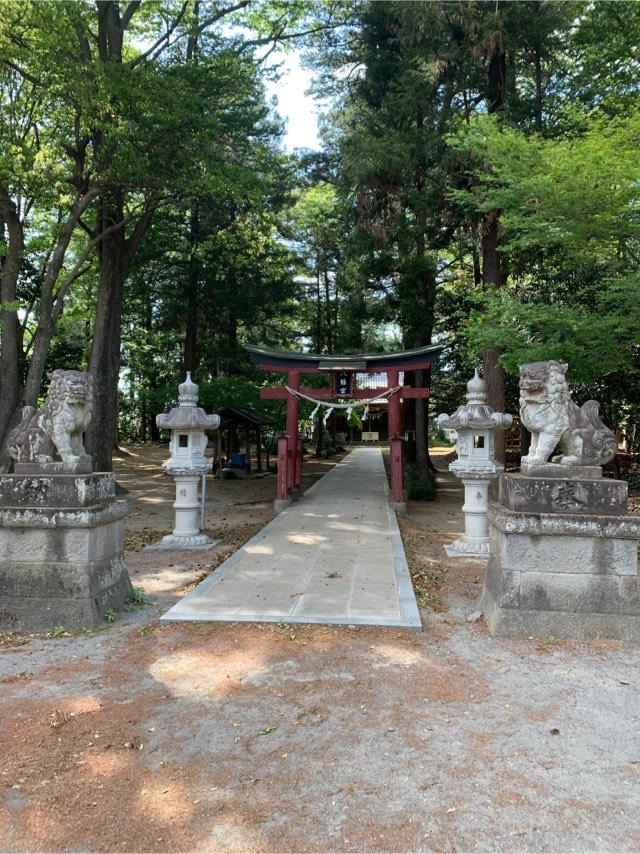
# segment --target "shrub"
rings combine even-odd
[[[418,465],[410,464],[406,466],[406,477],[407,495],[409,499],[420,501],[431,501],[436,498],[437,490],[435,481],[431,475],[425,476],[421,475]]]

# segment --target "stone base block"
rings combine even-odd
[[[92,463],[90,459],[84,459],[72,464],[55,461],[48,463],[31,462],[23,463],[15,462],[13,471],[17,474],[28,474],[40,476],[64,474],[90,474],[92,471]]]
[[[277,515],[282,512],[288,508],[292,504],[291,499],[287,498],[285,499],[274,499],[273,504],[274,511]]]
[[[553,477],[531,477],[520,474],[503,474],[499,477],[498,490],[498,503],[509,509],[522,512],[605,515],[625,515],[627,511],[628,487],[626,482],[617,480],[588,478],[572,479]],[[565,468],[558,464],[557,469]]]
[[[406,513],[407,505],[405,501],[398,501],[390,500],[389,504],[392,509],[397,513],[403,514]]]
[[[42,597],[34,596],[16,597],[0,594],[0,631],[6,632],[11,631],[46,632],[60,625],[68,630],[91,628],[105,624],[104,616],[107,611],[121,607],[132,595],[133,589],[125,566],[124,571],[117,583],[108,588],[100,590],[90,597]]]
[[[564,479],[598,479],[602,478],[602,467],[597,465],[564,465],[560,463],[531,463],[521,462],[521,474],[531,477],[559,478]]]
[[[174,550],[209,549],[217,544],[220,540],[214,540],[204,534],[189,536],[180,536],[171,534],[166,536],[159,542],[146,547],[144,551],[163,550]]]
[[[443,547],[448,557],[467,557],[477,559],[485,559],[489,557],[490,543],[488,539],[485,541],[472,541],[461,538],[452,543]]]
[[[480,606],[491,635],[495,637],[530,637],[543,638],[547,636],[560,639],[572,639],[580,641],[588,641],[606,638],[636,642],[640,641],[640,617],[632,615],[572,614],[561,614],[551,611],[518,611],[497,609],[486,602],[483,595]]]
[[[125,562],[123,546],[125,502],[113,500],[104,504],[78,508],[0,507],[0,631],[45,631],[59,625],[69,629],[89,628],[103,624],[105,612],[121,606],[133,593]]]
[[[626,516],[567,515],[517,512],[493,502],[489,508],[491,555],[487,568],[480,604],[490,631],[495,635],[544,635],[585,640],[601,637],[634,640],[640,639],[640,598],[637,543],[640,538],[640,518]]]
[[[0,474],[0,506],[19,507],[80,508],[106,503],[115,499],[115,474],[110,472],[80,475],[76,474],[29,475],[25,474]]]

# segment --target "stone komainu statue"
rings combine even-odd
[[[562,453],[553,457],[551,462],[566,465],[601,465],[614,458],[617,448],[615,435],[599,418],[599,403],[591,399],[579,407],[572,401],[565,376],[568,365],[555,361],[524,364],[520,370],[520,419],[532,436],[529,454],[521,459],[524,464],[545,464],[559,444]]]
[[[83,434],[91,422],[93,410],[93,379],[89,373],[72,370],[56,370],[48,375],[51,382],[44,405],[39,411],[29,406],[23,408],[20,424],[8,435],[8,452],[15,462],[37,464],[45,470],[57,470],[66,471],[91,470],[91,458],[84,449]],[[56,451],[62,462],[55,460]]]

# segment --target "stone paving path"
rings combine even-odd
[[[183,599],[163,616],[162,620],[255,621],[376,625],[422,628],[395,514],[388,504],[389,493],[381,451],[373,446],[355,449],[307,491],[302,499],[280,514]]]

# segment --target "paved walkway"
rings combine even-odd
[[[388,505],[388,487],[381,451],[373,446],[355,449],[305,493],[303,499],[280,514],[165,615],[162,620],[257,621],[375,625],[422,628],[395,514]]]

